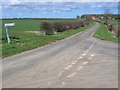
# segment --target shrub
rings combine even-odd
[[[85,25],[85,21],[81,21],[80,24],[81,22],[81,27],[84,27]]]
[[[68,22],[61,22],[61,23],[63,26],[62,25],[63,31],[68,30],[69,30],[69,27]]]
[[[86,24],[84,25],[89,25],[91,23],[88,21],[83,22]]]
[[[69,28],[69,30],[74,28],[72,27],[74,26],[72,22],[67,22],[67,24]]]
[[[46,35],[51,35],[55,34],[55,30],[53,29],[53,25],[50,23],[46,22],[42,22],[41,25],[42,32],[43,31],[45,31]]]
[[[113,28],[113,25],[109,24],[108,25],[108,30],[111,32]]]
[[[64,22],[55,22],[53,25],[54,29],[58,32],[62,32],[65,31],[65,27],[67,27],[62,23]]]
[[[52,24],[47,22],[43,22],[41,25],[41,29],[45,31],[47,35],[54,34],[55,31],[60,32],[61,32],[72,29],[76,29],[80,27],[85,27],[83,26],[88,25],[92,23],[89,21],[84,21],[76,22],[78,21],[74,22],[76,21],[72,22],[56,22],[52,23]]]
[[[108,25],[108,23],[106,22],[103,23],[106,25]]]

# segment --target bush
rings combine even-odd
[[[82,28],[83,27],[85,26],[85,21],[81,21],[80,23]]]
[[[55,22],[53,25],[54,29],[58,32],[62,32],[66,30],[67,28],[66,23],[62,22]]]
[[[42,32],[43,31],[45,31],[46,35],[51,35],[55,34],[55,30],[53,29],[53,25],[50,23],[46,22],[42,22],[41,25]]]
[[[91,23],[88,21],[83,22],[86,24],[84,25],[89,25]]]
[[[81,27],[85,27],[83,26],[88,25],[92,23],[92,22],[88,21],[84,21],[76,22],[78,21],[74,22],[56,22],[52,23],[52,24],[47,22],[43,22],[41,25],[41,29],[45,31],[47,35],[55,34],[55,31],[60,32],[66,31],[67,30],[76,29]]]
[[[106,25],[108,25],[108,23],[106,22],[103,23]]]
[[[108,25],[108,30],[111,32],[113,28],[113,25],[109,24]]]

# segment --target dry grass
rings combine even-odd
[[[45,32],[43,31],[24,31],[27,33],[33,33],[39,35],[45,35]]]

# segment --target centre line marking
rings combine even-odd
[[[96,55],[94,54],[89,55],[92,57]]]
[[[90,56],[88,59],[92,59]]]
[[[68,78],[72,77],[76,75],[76,73],[73,73],[67,76],[67,78]]]
[[[66,70],[72,67],[72,65],[70,65],[66,67],[63,69],[67,69]]]
[[[89,62],[86,61],[82,64],[85,65]]]
[[[62,82],[63,85],[65,85],[65,82]]]
[[[84,57],[79,57],[79,59],[82,59]]]
[[[87,55],[85,54],[84,52],[83,56]]]
[[[86,54],[94,45],[95,43],[95,40],[92,45],[91,44],[90,48],[85,51]]]
[[[73,62],[72,62],[73,65],[77,63]]]
[[[59,76],[61,76],[64,72],[65,71],[61,71],[58,75]]]
[[[83,66],[81,66],[76,69],[76,70],[80,70],[83,69]]]

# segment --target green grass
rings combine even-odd
[[[109,20],[109,24],[110,23],[114,25],[120,25],[119,20]],[[98,20],[104,22],[107,20],[104,19],[100,19],[102,20]]]
[[[91,26],[95,25],[95,23],[75,30],[71,30],[58,33],[55,35],[40,35],[32,33],[27,33],[24,31],[35,31],[39,30],[39,26],[42,21],[45,21],[45,20],[12,20],[14,21],[8,20],[3,20],[3,26],[4,24],[4,23],[13,22],[17,24],[14,27],[10,28],[9,29],[9,33],[12,38],[14,36],[19,38],[18,40],[14,39],[11,40],[11,44],[8,45],[7,40],[3,40],[2,45],[2,57],[10,56],[15,54],[18,53],[28,50],[42,46],[43,46],[52,42],[54,42],[54,41],[63,39],[77,33],[91,27]],[[66,21],[64,20],[47,20],[49,22]],[[5,30],[3,27],[3,31],[2,35],[4,36],[2,36],[3,38],[7,36],[5,34]],[[81,21],[79,20],[74,20],[75,21]],[[73,21],[73,20],[69,20],[69,21]]]
[[[100,24],[100,26],[98,30],[94,33],[94,36],[102,40],[104,40],[111,41],[116,43],[120,43],[120,39],[119,39],[115,37],[114,37],[112,33],[108,32],[107,28],[104,24]]]

